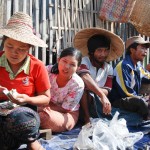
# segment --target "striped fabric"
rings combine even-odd
[[[150,73],[144,69],[142,65],[139,62],[135,68],[134,66],[129,55],[126,55],[125,59],[117,64],[117,65],[114,70],[113,89],[112,87],[111,96],[110,98],[113,102],[113,100],[128,97],[134,97],[139,95],[139,91],[141,86],[141,82],[143,78],[147,80],[149,80],[150,78]]]
[[[38,138],[39,136],[39,131],[40,121],[39,117],[37,113],[31,109],[27,107],[16,107],[9,115],[5,116],[0,116],[0,149],[5,150],[15,150],[23,143],[27,143],[32,142]]]

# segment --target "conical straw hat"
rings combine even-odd
[[[75,35],[74,39],[73,43],[74,41],[74,47],[82,51],[83,56],[87,56],[88,55],[88,51],[87,44],[88,39],[94,35],[103,35],[107,37],[111,40],[110,48],[110,52],[108,57],[107,58],[106,62],[112,61],[122,56],[124,51],[124,45],[123,41],[120,37],[113,33],[107,30],[100,28],[86,28],[81,30]]]
[[[29,15],[22,12],[16,12],[16,13],[12,15],[8,22],[6,26],[0,28],[0,34],[4,35],[15,40],[20,41],[24,43],[26,43],[36,46],[43,47],[47,47],[47,44],[41,39],[37,36],[35,34],[33,27],[32,19]]]

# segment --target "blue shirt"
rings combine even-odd
[[[139,90],[141,86],[141,82],[143,78],[150,80],[150,72],[146,71],[141,64],[142,63],[137,63],[137,64],[135,67],[132,61],[130,56],[128,55],[126,55],[125,59],[124,59],[118,63],[114,70],[113,85],[111,92],[109,96],[110,101],[113,102],[113,101],[121,98],[130,97],[134,97],[139,95]]]

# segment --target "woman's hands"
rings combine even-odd
[[[22,94],[18,93],[15,89],[13,89],[9,91],[8,92],[7,88],[0,86],[0,97],[6,97],[6,95],[10,101],[11,100],[14,103],[19,105],[23,105],[27,103],[33,105],[37,106],[41,106],[45,105],[45,106],[49,104],[50,98],[51,97],[50,93],[50,89],[47,90],[40,93],[36,93],[38,94],[35,96],[29,96],[26,94]],[[6,94],[3,93],[4,90],[6,90]],[[8,96],[7,96],[7,93],[11,93]]]
[[[12,94],[12,98],[11,101],[16,104],[21,105],[25,104],[29,98],[29,96],[25,94],[19,94],[15,89],[15,91],[10,94]]]
[[[26,104],[25,103],[27,100],[29,96],[25,94],[20,94],[14,89],[10,90],[10,91],[6,89],[3,89],[2,91],[8,98],[12,103],[20,105]]]
[[[0,97],[4,96],[3,90],[8,89],[0,85]]]

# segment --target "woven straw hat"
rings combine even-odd
[[[118,58],[123,55],[124,49],[124,44],[121,38],[115,34],[107,30],[99,28],[86,28],[81,30],[75,35],[74,39],[73,43],[74,41],[74,47],[82,51],[83,56],[87,56],[88,55],[88,51],[87,44],[88,39],[94,35],[103,35],[107,37],[111,40],[110,48],[110,52],[108,56],[106,61],[108,61],[106,62],[112,61]]]
[[[32,19],[29,15],[22,12],[16,12],[16,13],[12,15],[10,19],[9,18],[8,22],[6,26],[0,28],[0,34],[4,35],[15,40],[20,41],[24,43],[26,43],[36,46],[43,47],[47,47],[47,44],[37,36],[35,34],[33,27]]]
[[[145,41],[144,38],[143,38],[140,36],[134,36],[129,38],[128,38],[125,44],[126,50],[131,44],[135,43],[142,44],[143,46],[143,44],[147,46],[148,49],[150,46],[150,42],[149,41]]]
[[[138,32],[143,35],[150,37],[150,1],[148,0],[136,0],[136,2],[132,12],[130,16],[130,23],[132,23]]]

